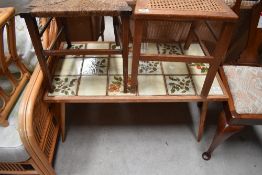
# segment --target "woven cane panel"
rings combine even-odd
[[[202,11],[212,11],[216,12],[217,11],[221,11],[222,9],[221,5],[215,0],[149,0],[149,4],[152,9],[166,9],[181,10]]]

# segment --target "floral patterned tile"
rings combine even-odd
[[[141,74],[162,74],[160,63],[159,61],[141,61],[139,62],[139,66],[138,73]]]
[[[191,63],[189,64],[188,64],[190,72],[192,73],[190,74],[207,74],[209,68],[209,64],[205,63]]]
[[[123,76],[119,76],[115,75],[113,76],[109,76],[109,82],[108,91],[108,95],[112,96],[115,95],[136,95],[132,93],[130,93],[131,76],[130,78],[129,76],[128,83],[127,93],[124,93],[123,78]]]
[[[202,90],[203,85],[206,77],[205,75],[193,75],[192,77],[196,90],[197,94],[200,95]],[[215,78],[212,85],[210,90],[209,95],[223,95],[223,92],[221,88],[217,79],[218,78]]]
[[[188,74],[188,71],[186,63],[180,62],[162,62],[164,74]]]
[[[79,75],[81,73],[81,69],[83,60],[83,58],[67,58],[63,59],[59,59],[57,66],[56,65],[55,75]]]
[[[159,53],[162,54],[167,54],[171,55],[172,54],[181,55],[182,53],[182,52],[178,44],[177,43],[171,44],[167,44],[163,43],[165,44],[158,44],[159,49]]]
[[[122,57],[111,57],[110,59],[109,74],[123,74],[123,61]],[[131,74],[131,71],[132,59],[129,58],[128,61],[128,74]]]
[[[195,92],[193,86],[192,81],[190,77],[191,76],[185,75],[187,76],[166,76],[166,81],[168,90],[168,94],[171,95],[195,95]]]
[[[202,50],[199,44],[195,43],[192,43],[189,48],[190,49],[184,50],[183,51],[185,55],[202,56],[206,56],[205,55]],[[182,44],[182,48],[184,48],[184,44]]]
[[[79,87],[78,94],[80,96],[105,96],[106,94],[107,76],[82,76],[81,79]]]
[[[156,43],[142,43],[141,46],[141,53],[152,54],[158,54],[157,46]]]
[[[77,44],[79,43],[72,43],[72,47],[71,45],[70,49],[85,49],[86,45],[85,43],[80,44],[82,43]],[[64,58],[74,58],[81,57],[81,55],[68,55]],[[67,48],[67,44],[64,44],[64,47],[62,48],[66,49]]]
[[[78,82],[79,76],[55,76],[53,79],[53,80],[52,84],[54,88],[54,92],[47,94],[50,96],[72,96],[76,95],[77,86]]]
[[[144,96],[161,95],[166,95],[166,91],[164,81],[164,79],[162,75],[153,76],[151,75],[139,75],[138,78],[138,91],[139,95]]]
[[[107,74],[108,62],[107,64],[108,60],[107,58],[85,58],[84,61],[82,71],[82,75],[86,75],[103,74]]]

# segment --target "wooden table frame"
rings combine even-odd
[[[195,10],[196,14],[181,10],[160,9],[149,8],[148,5],[150,2],[150,0],[138,0],[136,6],[134,14],[134,26],[133,49],[133,53],[131,81],[131,85],[134,90],[137,88],[137,81],[139,61],[153,61],[186,62],[190,62],[209,63],[210,67],[202,89],[201,95],[202,99],[207,97],[216,74],[221,63],[226,54],[229,45],[231,40],[231,36],[234,28],[234,21],[238,18],[230,9],[230,8],[222,4],[219,4],[228,11],[224,13],[216,13],[208,12],[204,13]],[[189,33],[188,37],[183,48],[188,49],[194,37],[196,38],[200,45],[205,55],[205,56],[166,55],[150,54],[141,54],[141,45],[144,25],[148,20],[153,21],[163,20],[172,21],[186,21],[192,23]],[[205,20],[216,20],[225,21],[221,34],[218,36],[214,33],[208,22],[205,22],[214,38],[217,40],[217,44],[213,54],[210,54],[204,43],[202,42],[196,29],[199,23]],[[163,3],[160,0],[159,3]]]
[[[128,69],[128,55],[129,33],[129,19],[132,11],[124,11],[119,14],[112,14],[114,20],[118,20],[118,25],[121,25],[122,30],[116,29],[115,33],[117,36],[118,42],[120,46],[120,49],[92,49],[70,50],[71,45],[71,41],[67,34],[66,17],[72,17],[69,15],[64,15],[54,16],[59,27],[57,35],[49,48],[50,49],[43,49],[41,38],[43,34],[48,27],[53,17],[50,17],[46,25],[41,28],[43,29],[39,31],[36,19],[36,17],[43,17],[38,15],[34,15],[30,13],[20,14],[25,20],[28,29],[39,63],[44,75],[44,80],[47,86],[49,92],[53,92],[52,81],[52,75],[50,70],[48,67],[47,61],[48,57],[53,56],[78,55],[91,55],[96,54],[100,55],[109,54],[122,54],[123,60],[124,89],[125,93],[127,91]],[[56,50],[55,47],[61,43],[61,37],[63,34],[67,43],[68,47],[67,49],[60,49]],[[43,16],[45,17],[49,16],[48,13]],[[102,16],[104,14],[98,14]]]

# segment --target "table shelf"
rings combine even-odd
[[[208,97],[203,99],[200,95],[202,87],[209,65],[205,63],[162,62],[160,61],[140,61],[138,80],[138,89],[136,93],[131,93],[130,87],[127,94],[123,92],[123,77],[122,73],[123,67],[123,60],[121,55],[80,55],[78,56],[67,56],[56,61],[54,67],[53,79],[54,93],[46,92],[44,100],[48,102],[81,103],[117,103],[140,102],[180,102],[213,100],[220,101],[224,101],[228,98],[221,80],[218,74],[217,74]],[[163,54],[172,55],[174,54],[179,55],[183,54],[190,55],[204,55],[199,44],[192,44],[188,50],[184,51],[179,43],[168,44],[156,43],[143,43],[142,52],[146,54]],[[108,42],[89,42],[87,43],[74,43],[72,48],[85,49],[100,49],[117,48],[114,43]],[[130,55],[129,62],[130,68],[132,60]],[[129,70],[129,76],[131,73],[131,68]]]

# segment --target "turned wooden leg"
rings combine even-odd
[[[224,110],[220,115],[218,124],[216,133],[210,146],[208,150],[202,154],[202,158],[205,160],[210,160],[212,152],[213,152],[216,147],[222,143],[227,139],[234,134],[238,132],[244,128],[244,126],[229,125],[227,122]]]
[[[199,125],[198,136],[197,141],[199,142],[201,139],[203,134],[205,123],[206,116],[208,107],[208,102],[206,101],[201,103],[202,105],[201,110],[200,121]]]

